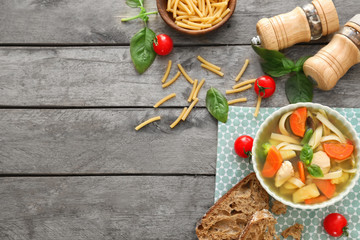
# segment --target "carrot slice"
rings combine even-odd
[[[347,143],[324,143],[323,146],[324,150],[327,154],[330,157],[340,161],[344,160],[350,157],[353,152],[354,148],[355,147],[351,144]]]
[[[274,176],[280,168],[282,164],[283,160],[279,151],[275,146],[271,146],[268,152],[264,166],[262,171],[262,175],[265,177],[270,178]]]
[[[303,162],[299,161],[298,162],[298,166],[300,179],[304,184],[306,179],[305,177],[305,173],[304,166]]]
[[[305,204],[314,204],[323,202],[329,199],[326,196],[322,195],[319,196],[314,198],[306,199],[305,200]]]
[[[291,114],[290,119],[290,127],[293,133],[298,136],[303,137],[306,129],[307,110],[306,107],[302,107],[297,109]]]
[[[313,181],[319,189],[327,198],[331,198],[334,194],[336,189],[336,185],[331,183],[331,180],[327,180],[315,179]]]

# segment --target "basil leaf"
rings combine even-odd
[[[305,144],[302,149],[300,153],[300,157],[301,161],[302,161],[306,164],[304,165],[310,165],[312,161],[313,157],[313,149],[309,146],[311,145]]]
[[[307,169],[310,175],[312,175],[314,177],[322,177],[324,176],[322,171],[320,167],[317,165],[313,165],[315,164],[308,166]]]
[[[282,64],[284,68],[288,70],[292,70],[295,66],[295,63],[291,60],[287,58],[283,58],[282,60]]]
[[[267,74],[273,77],[280,77],[290,73],[292,71],[290,70],[271,70],[267,71],[263,71]]]
[[[303,70],[303,65],[308,58],[310,58],[310,56],[304,56],[300,58],[295,64],[295,65],[293,69],[293,71],[298,72]]]
[[[131,7],[133,8],[137,8],[138,7],[143,6],[143,1],[141,0],[126,0],[126,4]]]
[[[314,131],[312,130],[314,129],[310,128],[305,132],[305,134],[301,142],[301,144],[306,145],[307,145],[312,136]]]
[[[301,72],[297,72],[297,73],[286,81],[285,88],[286,94],[288,99],[290,103],[305,102],[311,102],[313,97],[313,85],[305,75],[305,74]]]
[[[152,64],[156,56],[156,54],[153,48],[153,40],[155,37],[155,33],[150,29],[146,27],[145,27],[135,34],[132,38],[130,44],[130,49],[131,57],[137,71],[141,74]]]
[[[262,58],[266,61],[269,62],[273,62],[278,64],[282,64],[282,59],[285,58],[285,55],[278,51],[272,50],[270,50],[253,45],[252,46],[253,50]]]
[[[207,109],[213,117],[222,122],[225,123],[227,122],[228,114],[228,110],[229,108],[227,99],[222,95],[220,91],[219,91],[215,88],[211,87],[207,92],[206,99],[206,107]]]

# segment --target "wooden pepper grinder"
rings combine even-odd
[[[256,45],[261,44],[264,48],[272,50],[280,50],[301,42],[308,42],[311,40],[316,40],[322,37],[335,32],[339,29],[339,22],[338,15],[332,0],[315,0],[311,3],[307,4],[302,7],[296,7],[293,11],[275,16],[271,18],[264,18],[259,21],[256,26],[258,36],[251,39],[252,43]]]
[[[323,90],[329,90],[333,88],[341,77],[354,65],[360,62],[360,14],[357,14],[345,24],[345,26],[335,35],[328,45],[323,48],[314,56],[310,58],[305,62],[303,67],[305,75],[317,83],[318,87]]]

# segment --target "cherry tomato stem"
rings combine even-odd
[[[276,89],[276,85],[274,80],[270,77],[265,75],[266,76],[262,76],[256,79],[254,86],[254,89],[257,95],[263,98],[267,98],[271,96],[272,96]]]

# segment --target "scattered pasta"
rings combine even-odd
[[[206,64],[201,64],[201,68],[202,67],[211,71],[216,74],[217,74],[222,77],[223,75],[224,77],[224,73],[220,71],[219,71],[216,69]]]
[[[205,79],[202,79],[196,88],[196,90],[195,90],[192,98],[193,100],[197,99],[198,95],[199,92],[201,88],[205,82]]]
[[[188,102],[191,102],[193,99],[193,97],[197,87],[198,81],[196,78],[194,81],[193,87],[188,99]]]
[[[181,73],[180,72],[179,70],[174,77],[170,80],[167,82],[163,84],[162,83],[162,88],[165,88],[169,86],[175,82],[177,80]]]
[[[197,55],[197,59],[204,64],[205,64],[219,71],[221,71],[221,68],[207,61],[199,55],[198,57]]]
[[[177,94],[174,93],[170,94],[157,102],[154,106],[154,108],[157,108],[158,107],[165,102],[172,98],[176,96],[176,95]]]
[[[237,98],[239,99],[235,99],[228,101],[228,103],[229,105],[241,102],[246,102],[247,100],[247,98]]]
[[[249,59],[246,59],[244,64],[242,68],[239,73],[235,79],[236,82],[239,81],[246,69],[249,63]]]
[[[257,79],[249,79],[251,80],[247,80],[243,82],[237,84],[232,87],[234,89],[236,89],[241,87],[245,85],[254,83],[256,80]]]
[[[159,116],[155,117],[154,117],[147,120],[135,127],[135,129],[136,131],[140,130],[140,129],[148,124],[161,119],[161,117]]]
[[[170,59],[168,62],[168,65],[165,73],[162,79],[162,83],[165,83],[167,79],[170,72],[171,67],[172,63],[172,62]]]
[[[187,109],[185,113],[182,117],[183,118],[181,118],[184,122],[188,116],[195,105],[198,103],[199,99],[197,97],[191,104],[188,109]]]
[[[252,86],[253,85],[249,84],[245,86],[240,88],[230,90],[226,90],[226,94],[230,94],[237,93],[244,91],[251,88]]]
[[[254,115],[254,117],[257,117],[259,112],[262,98],[261,96],[258,96],[256,107]]]
[[[194,82],[191,78],[186,72],[182,66],[181,64],[177,64],[178,67],[181,72],[186,79],[189,83],[193,84]]]
[[[187,110],[187,107],[185,107],[182,111],[178,118],[169,126],[172,128],[174,128],[181,120],[183,116]]]

